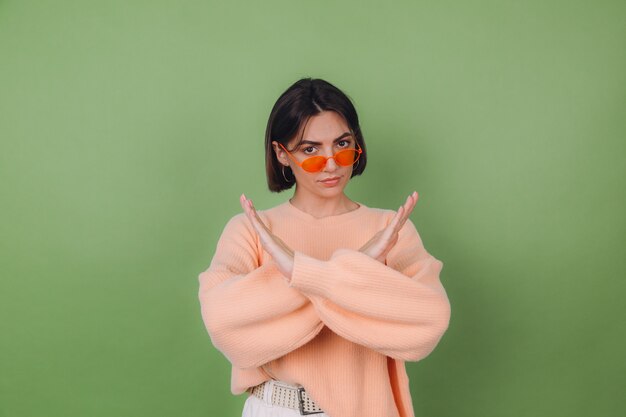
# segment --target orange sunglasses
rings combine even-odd
[[[320,156],[314,156],[307,158],[301,163],[279,142],[278,143],[294,161],[299,166],[306,171],[312,173],[321,171],[325,166],[329,158],[334,158],[338,165],[345,166],[353,165],[359,158],[363,150],[355,140],[356,145],[358,149],[351,148],[349,149],[343,149],[337,152],[332,156],[328,157]]]

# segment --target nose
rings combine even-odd
[[[330,156],[326,161],[326,164],[324,168],[324,171],[328,171],[331,172],[336,170],[338,166],[334,158],[335,157]]]

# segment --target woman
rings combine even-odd
[[[304,78],[293,84],[278,99],[271,112],[266,132],[266,170],[270,191],[279,192],[295,186],[293,197],[273,208],[258,211],[244,194],[240,197],[243,212],[233,216],[224,227],[209,268],[199,275],[199,296],[203,320],[213,343],[232,363],[231,392],[236,395],[248,391],[242,417],[317,415],[323,417],[414,417],[413,409],[404,361],[420,361],[434,349],[448,327],[451,309],[446,292],[439,279],[443,263],[427,252],[417,231],[409,217],[418,199],[414,191],[397,211],[368,207],[347,197],[343,190],[350,179],[364,171],[367,154],[356,111],[348,97],[332,84],[320,79]]]

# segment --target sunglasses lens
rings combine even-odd
[[[335,155],[335,159],[338,164],[342,166],[349,166],[354,164],[360,155],[355,149],[347,149],[337,152]],[[305,171],[312,172],[316,172],[321,171],[324,167],[326,162],[326,158],[319,156],[315,156],[306,159],[302,163],[302,167]]]
[[[339,152],[335,155],[335,158],[339,165],[346,166],[352,165],[355,161],[355,157],[357,154],[356,150],[352,149],[346,149],[348,150],[343,150]]]
[[[302,167],[303,169],[309,172],[317,172],[324,168],[325,161],[326,161],[324,157],[318,156],[316,157],[311,157],[302,162]]]

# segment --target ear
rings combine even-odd
[[[283,165],[285,166],[289,166],[288,156],[282,147],[276,141],[272,141],[272,145],[278,161]]]

